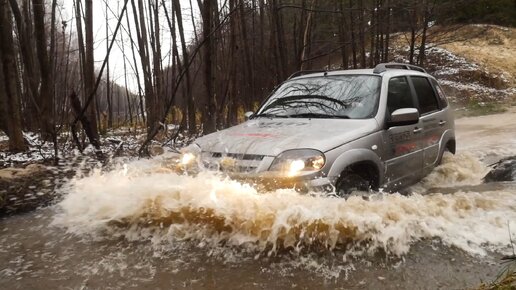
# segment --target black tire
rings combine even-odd
[[[338,181],[337,181],[335,190],[337,196],[346,198],[352,195],[354,191],[369,192],[371,189],[371,182],[362,176],[352,171],[346,171],[342,173],[342,174]]]

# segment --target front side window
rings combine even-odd
[[[306,78],[289,81],[285,83],[264,103],[255,116],[277,117],[308,118],[342,118],[361,119],[373,117],[376,113],[380,93],[381,77],[372,75],[340,75],[336,76],[330,76]]]
[[[427,77],[418,77],[412,76],[411,79],[415,89],[418,98],[420,114],[422,115],[431,112],[439,110],[437,99],[433,89]]]
[[[394,77],[389,80],[388,89],[387,108],[390,116],[395,110],[403,108],[415,108],[415,106],[410,87],[407,78],[403,76],[404,77]]]

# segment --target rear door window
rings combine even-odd
[[[411,76],[411,79],[414,86],[419,104],[419,110],[421,115],[429,113],[435,111],[439,110],[439,106],[434,90],[429,82],[428,78],[424,77]]]
[[[412,96],[410,86],[406,77],[404,76],[402,77],[394,77],[389,80],[388,90],[388,94],[387,107],[390,116],[395,110],[403,108],[414,108],[416,107]]]
[[[443,90],[436,80],[435,79],[431,79],[431,81],[434,87],[439,101],[440,107],[442,109],[447,107],[448,105],[448,103],[445,95]]]

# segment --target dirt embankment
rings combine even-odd
[[[516,86],[516,28],[503,27],[492,25],[469,25],[456,30],[454,34],[463,36],[462,38],[447,44],[443,44],[442,47],[457,55],[459,55],[470,61],[478,64],[482,67],[491,72],[503,75],[506,79],[506,83],[501,85]]]
[[[476,24],[471,25],[448,27],[432,27],[429,32],[426,54],[426,69],[438,79],[456,108],[479,109],[480,114],[498,112],[502,109],[516,104],[516,42],[516,29],[491,25]],[[393,52],[394,60],[400,62],[406,62],[409,52],[408,35],[400,33],[393,36]],[[492,104],[498,106],[498,110],[493,111]]]

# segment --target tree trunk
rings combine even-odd
[[[94,135],[98,133],[93,130],[93,127],[91,123],[91,119],[87,115],[83,114],[81,115],[82,111],[82,107],[81,102],[78,97],[74,91],[71,92],[70,97],[71,106],[76,116],[78,116],[80,121],[89,140],[92,145],[96,148],[100,148],[100,144],[98,138]],[[74,131],[76,126],[72,125],[72,136],[75,140],[77,144],[76,144],[78,148],[81,152],[83,150],[82,146],[78,140]]]
[[[360,46],[361,52],[360,57],[361,68],[366,68],[366,62],[365,37],[365,33],[364,29],[365,25],[364,20],[364,14],[365,12],[363,6],[363,0],[359,0],[359,36]]]
[[[410,39],[409,58],[409,62],[410,64],[414,64],[414,54],[415,50],[416,34],[416,24],[417,20],[416,16],[417,16],[415,7],[413,9],[412,14],[410,18]]]
[[[313,10],[315,5],[315,0],[312,0],[310,4],[309,10],[307,17],[306,24],[304,29],[303,38],[302,50],[300,62],[301,63],[300,70],[305,70],[307,66],[307,64],[305,60],[308,58],[308,54],[309,48],[311,41],[311,30],[313,14]],[[281,44],[280,42],[280,46],[282,46]]]
[[[166,95],[164,94],[162,66],[161,39],[160,32],[159,7],[158,3],[155,1],[149,1],[149,16],[148,18],[151,36],[150,36],[152,52],[152,62],[153,84],[154,96],[153,111],[158,121],[162,120],[164,116],[164,111]]]
[[[93,4],[92,0],[85,0],[85,47],[84,80],[86,96],[89,97],[93,92],[95,84],[94,61],[94,46],[93,23]],[[95,141],[91,140],[92,144],[98,143],[99,137],[98,132],[97,117],[96,96],[94,96],[94,100],[89,104],[86,113],[90,122],[90,126],[91,136]]]
[[[354,23],[355,23],[353,13],[353,7],[352,0],[349,0],[349,6],[348,4],[349,14],[350,23],[351,37],[351,43],[353,59],[353,68],[356,69],[357,67],[357,56],[356,41]]]
[[[376,34],[375,39],[376,37],[375,46],[375,61],[374,65],[380,63],[381,52],[383,51],[382,44],[383,46],[383,23],[381,22],[382,8],[382,0],[377,0],[376,10],[375,12]]]
[[[112,128],[113,126],[113,114],[112,101],[112,97],[110,93],[110,71],[109,58],[108,58],[106,66],[106,96],[108,108],[108,114],[107,127]],[[107,0],[105,4],[106,6],[106,16],[105,23],[106,29],[105,27],[106,45],[106,51],[108,50],[109,46],[109,35],[108,14],[108,4]],[[125,65],[125,60],[124,62],[124,67]]]
[[[375,44],[377,28],[378,28],[376,20],[376,18],[377,12],[375,8],[371,9],[370,28],[369,26],[370,32],[370,39],[369,60],[369,67],[374,67],[375,62],[375,58],[376,48]]]
[[[342,64],[342,68],[346,70],[348,67],[349,60],[348,58],[347,39],[347,35],[349,32],[349,30],[345,31],[346,23],[346,21],[344,11],[343,1],[340,1],[339,10],[340,8],[340,15],[339,20],[340,18],[339,29],[339,37],[341,49]]]
[[[23,138],[22,129],[20,98],[17,87],[18,71],[16,66],[12,30],[13,32],[12,22],[12,18],[9,6],[6,0],[0,0],[0,39],[3,39],[0,43],[0,111],[1,116],[0,119],[0,129],[4,130],[9,137],[9,150],[17,152],[26,150],[27,147]]]
[[[159,118],[154,110],[155,108],[156,97],[153,84],[153,78],[150,61],[150,54],[148,44],[146,17],[144,9],[144,4],[143,0],[138,0],[138,6],[137,10],[139,25],[137,23],[137,28],[139,28],[138,41],[140,48],[139,52],[144,74],[145,105],[147,116],[147,133],[149,134],[153,129],[159,127]]]
[[[136,112],[136,116],[138,116],[138,113],[141,115],[142,119],[142,123],[145,124],[146,122],[146,118],[145,114],[144,103],[142,93],[142,88],[140,79],[140,75],[137,67],[135,66],[134,71],[138,88],[138,96],[139,104],[137,104]],[[129,13],[126,13],[126,18],[128,30],[129,37],[131,41],[131,51],[132,61],[135,65],[137,63],[136,55],[134,45],[134,39],[132,35],[131,25],[129,19]],[[140,111],[138,112],[138,108]]]
[[[203,38],[205,43],[203,52],[204,68],[204,84],[207,102],[205,103],[204,116],[205,116],[203,126],[205,134],[213,132],[216,130],[217,123],[216,116],[217,109],[214,95],[213,94],[213,84],[212,63],[213,53],[214,55],[213,46],[213,41],[211,35],[212,27],[213,1],[209,0],[204,0],[201,9],[203,24]]]
[[[128,86],[127,71],[127,63],[126,65],[127,57],[125,51],[125,45],[122,45],[121,48],[124,61],[123,60],[124,80],[124,87],[127,105],[127,111],[129,115],[129,130],[133,124],[133,117],[132,108],[131,95],[129,92]],[[120,33],[120,39],[121,43],[124,43],[124,40],[123,33]],[[107,37],[106,40],[107,42]]]
[[[185,72],[185,81],[186,95],[185,100],[187,105],[187,109],[186,113],[188,114],[187,123],[188,121],[188,130],[190,134],[194,134],[197,132],[196,119],[196,113],[195,102],[194,98],[192,94],[191,81],[190,71],[188,67],[189,57],[189,52],[186,45],[186,41],[184,33],[183,23],[181,11],[180,0],[173,0],[173,11],[176,15],[177,22],[181,44],[183,63],[182,65],[183,69],[188,69]]]
[[[135,27],[137,34],[137,39],[138,41],[140,61],[142,66],[144,82],[145,100],[145,107],[147,115],[147,133],[151,134],[152,130],[159,127],[159,119],[156,115],[153,109],[154,107],[155,97],[152,79],[152,75],[150,65],[146,23],[145,22],[146,18],[144,13],[143,0],[138,0],[138,7],[136,7],[134,0],[131,0],[134,15]]]
[[[47,48],[47,40],[44,20],[45,16],[45,5],[43,0],[33,0],[34,23],[37,53],[41,77],[41,82],[39,94],[38,103],[40,109],[41,123],[41,132],[43,140],[51,140],[54,133],[53,108],[53,89],[52,70]]]
[[[34,63],[34,52],[31,40],[32,30],[31,28],[32,20],[28,19],[28,14],[25,14],[27,4],[26,0],[24,2],[24,15],[21,11],[16,0],[10,0],[11,8],[16,23],[19,48],[23,65],[23,79],[26,84],[24,92],[26,101],[24,118],[28,129],[33,130],[39,129],[41,124],[39,117],[41,116],[39,107],[36,101],[36,95],[38,91],[40,76]]]
[[[429,14],[430,14],[428,10],[429,9],[428,4],[428,0],[425,0],[424,3],[423,10],[424,8],[424,19],[423,28],[419,50],[418,59],[418,65],[423,66],[424,66],[426,54],[426,50],[427,32],[429,20]]]
[[[284,44],[285,46],[283,31],[283,27],[282,23],[281,14],[279,10],[278,0],[271,0],[270,4],[270,8],[271,28],[274,31],[271,34],[275,58],[275,62],[277,74],[277,81],[278,83],[284,80],[286,77],[287,66],[285,56],[285,51]]]
[[[245,0],[240,0],[239,7],[238,5],[239,15],[241,36],[241,40],[243,44],[244,59],[245,65],[244,69],[246,73],[246,77],[245,86],[246,90],[244,95],[246,99],[252,99],[254,92],[254,74],[252,60],[250,55],[250,51],[248,39],[247,30],[246,18],[244,14]],[[230,13],[232,12],[230,9]]]
[[[385,41],[383,55],[383,62],[388,62],[389,60],[389,53],[390,37],[391,17],[391,12],[390,1],[386,0],[387,11],[386,28],[385,37]]]
[[[227,102],[227,123],[230,125],[235,125],[237,122],[238,100],[237,99],[237,78],[236,74],[237,58],[239,54],[239,49],[236,38],[237,32],[237,14],[231,14],[229,22],[229,51],[230,55],[229,62],[229,68],[227,77],[228,81],[227,88],[227,93],[228,97]],[[229,10],[231,11],[235,9],[236,5],[236,0],[229,0]],[[221,106],[226,106],[226,104],[222,103]]]

